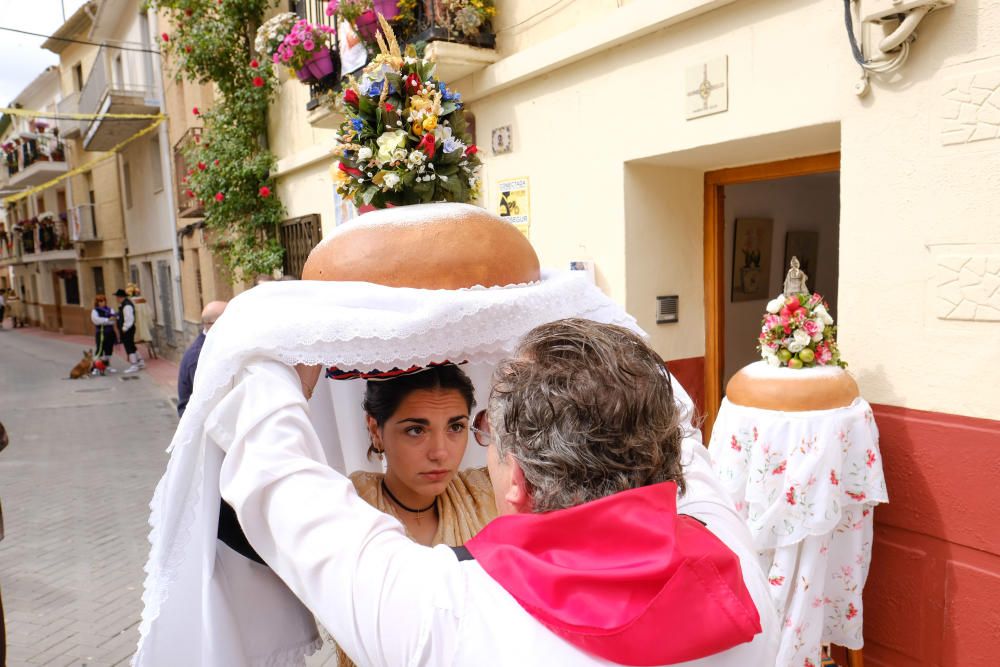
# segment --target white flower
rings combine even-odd
[[[768,364],[775,367],[780,366],[780,361],[776,354],[772,350],[768,348],[763,348],[761,351],[762,357]]]
[[[439,177],[441,180],[446,182],[448,180],[448,176],[444,175],[440,175]]]
[[[422,151],[414,150],[409,153],[407,160],[411,165],[422,165],[425,159],[425,155]]]
[[[780,311],[784,304],[785,298],[783,294],[782,294],[772,300],[767,304],[766,311],[771,314],[776,314]]]
[[[369,160],[373,156],[373,152],[371,148],[366,146],[359,149],[358,154],[358,158],[362,160]]]
[[[811,339],[808,333],[801,329],[796,329],[793,333],[793,338],[794,342],[800,345],[799,349],[806,347],[810,343]],[[792,350],[794,352],[798,350]],[[791,351],[791,346],[789,348]]]
[[[813,313],[823,324],[828,326],[833,325],[834,321],[827,311],[823,304],[819,304],[814,309]]]
[[[798,342],[799,341],[793,341],[788,345],[788,349],[792,354],[796,353],[800,351],[806,347],[806,345]]]
[[[400,183],[400,178],[397,174],[393,172],[389,172],[384,176],[383,181],[387,188],[393,188]]]

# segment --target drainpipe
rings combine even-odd
[[[158,128],[161,166],[165,190],[164,195],[171,232],[172,247],[173,283],[171,287],[174,292],[174,329],[180,332],[183,341],[184,325],[183,291],[181,287],[180,250],[177,232],[177,219],[174,195],[176,191],[170,153],[170,146],[167,121],[163,121]],[[163,64],[162,59],[153,63],[153,70],[156,88],[159,99],[160,114],[166,115],[165,96],[165,87],[163,79]],[[152,33],[156,34],[157,14],[151,9],[147,9],[147,26]],[[150,43],[156,43],[150,34]]]

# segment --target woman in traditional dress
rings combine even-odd
[[[109,367],[111,357],[113,353],[113,348],[117,341],[115,329],[115,311],[108,307],[106,296],[102,294],[96,294],[91,315],[91,320],[95,327],[95,351],[94,355]]]
[[[416,372],[382,380],[368,379],[363,403],[370,442],[368,456],[386,460],[385,473],[358,471],[349,475],[358,495],[375,508],[398,519],[411,539],[425,545],[461,546],[497,515],[491,482],[485,468],[458,469],[469,441],[470,415],[475,404],[473,383],[454,363],[426,367]],[[337,647],[338,665],[353,665],[348,656]]]

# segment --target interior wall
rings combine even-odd
[[[839,277],[839,236],[840,202],[839,173],[812,175],[726,186],[725,191],[724,273],[725,313],[725,353],[724,384],[740,368],[759,359],[756,348],[762,316],[768,300],[781,293],[787,268],[784,262],[787,231],[811,231],[819,233],[816,267],[809,272],[808,286],[811,291],[821,293],[830,304],[832,316],[837,317],[837,289]],[[733,302],[732,298],[735,228],[736,218],[765,218],[773,221],[772,229],[768,295],[765,299]]]

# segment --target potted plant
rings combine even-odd
[[[303,19],[295,23],[278,48],[276,53],[277,61],[290,67],[302,82],[326,82],[335,77],[335,65],[330,48],[336,32],[331,27],[323,25],[314,25]]]

